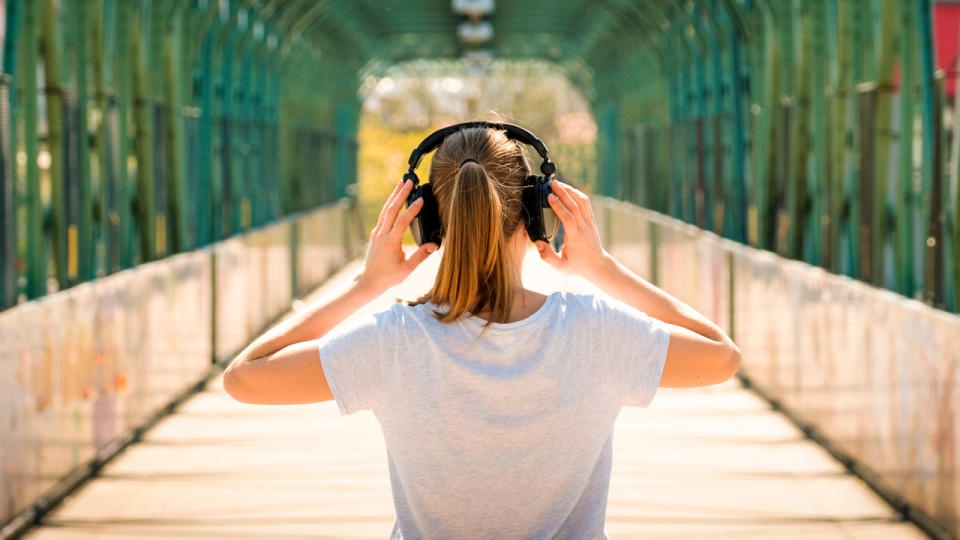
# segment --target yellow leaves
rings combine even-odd
[[[364,209],[364,220],[365,230],[369,231],[375,226],[381,207],[391,192],[408,168],[407,161],[411,152],[432,130],[408,132],[399,132],[381,123],[378,115],[366,114],[361,119],[358,134],[359,151],[358,162],[358,183],[360,203]],[[417,172],[423,182],[428,181],[428,174],[432,153],[423,158]],[[405,235],[405,242],[414,243],[409,231]]]

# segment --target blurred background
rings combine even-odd
[[[192,482],[243,446],[230,441],[230,419],[241,416],[211,381],[248,342],[346,268],[355,269],[384,199],[403,174],[411,150],[434,129],[469,120],[508,121],[530,129],[546,143],[562,179],[591,193],[606,248],[635,272],[690,304],[729,331],[744,352],[744,367],[733,387],[665,397],[658,462],[618,461],[610,522],[626,535],[828,536],[837,538],[956,537],[960,531],[960,289],[960,99],[960,2],[949,0],[305,0],[0,0],[0,511],[0,537],[16,537],[36,525],[42,534],[113,531],[120,520],[164,529],[115,533],[132,537],[174,533],[162,528],[193,483],[156,493],[148,482],[174,477]],[[138,456],[164,445],[179,452],[110,478],[146,480],[109,496],[99,479],[118,455]],[[674,486],[657,474],[686,476],[688,491],[669,493],[670,503],[632,499],[637,478]],[[224,534],[270,537],[298,523],[284,515],[259,530]],[[368,442],[346,438],[347,449],[324,457],[334,471]],[[311,529],[344,531],[357,524],[340,515]],[[212,419],[186,436],[172,428],[197,417]],[[197,466],[195,474],[149,469],[156,463]],[[147,517],[117,501],[144,495]],[[727,444],[731,462],[716,462],[710,449]],[[204,463],[191,452],[204,445],[216,449]],[[159,440],[154,425],[166,425],[178,435]],[[260,428],[286,426],[280,412]],[[331,488],[316,493],[341,502]],[[193,524],[187,507],[178,524]]]
[[[595,6],[571,0],[537,12],[522,3],[493,6],[485,2],[354,5],[310,1],[168,0],[153,2],[20,0],[3,2],[4,122],[3,233],[0,237],[0,305],[8,306],[174,253],[188,251],[322,203],[358,193],[364,205],[382,194],[388,179],[403,173],[401,154],[432,129],[466,119],[498,119],[521,123],[547,141],[565,179],[595,192],[628,200],[729,238],[874,284],[955,312],[960,268],[955,262],[958,239],[956,122],[957,2],[945,1],[820,0],[813,2],[737,0],[661,1],[642,7],[626,0]]]
[[[380,208],[407,167],[410,152],[433,130],[469,119],[506,122],[523,125],[547,144],[552,160],[559,165],[559,177],[572,185],[592,191],[596,183],[595,154],[596,128],[588,103],[568,79],[541,61],[528,61],[521,64],[494,64],[481,71],[458,62],[441,68],[430,62],[419,61],[391,70],[381,78],[371,77],[364,81],[360,91],[365,98],[358,129],[359,150],[358,173],[359,196],[364,205],[367,231],[375,225]],[[424,157],[419,168],[421,178],[426,181],[433,153]],[[524,145],[532,169],[536,170],[541,160],[533,149]],[[408,231],[407,240],[413,242]]]

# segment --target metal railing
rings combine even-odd
[[[363,249],[366,240],[357,226],[356,207],[344,201],[297,214],[201,249],[137,266],[0,312],[0,414],[9,421],[0,432],[0,446],[6,465],[0,471],[0,539],[13,534],[35,522],[157,420],[205,384],[206,380],[271,322],[289,310],[293,299],[312,289]]]
[[[618,200],[595,197],[595,212],[608,250],[630,268],[707,316],[728,331],[742,350],[743,364],[740,377],[861,478],[896,509],[935,538],[955,538],[960,531],[956,450],[960,445],[957,416],[960,399],[960,317],[890,291],[798,261],[737,243],[667,216]]]

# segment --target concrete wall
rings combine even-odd
[[[957,461],[960,438],[957,415],[960,410],[960,318],[922,303],[810,265],[736,243],[658,213],[615,200],[596,197],[595,210],[607,249],[633,270],[706,315],[730,332],[743,352],[742,375],[787,412],[825,437],[827,445],[852,458],[851,466],[894,498],[893,502],[933,529],[939,528],[951,535],[960,534]]]
[[[110,449],[118,437],[143,423],[177,395],[204,378],[214,362],[228,359],[254,338],[266,325],[289,309],[294,293],[295,276],[301,292],[316,286],[358,252],[363,243],[348,207],[339,203],[294,216],[199,250],[145,264],[0,312],[0,524],[26,508],[55,485]]]

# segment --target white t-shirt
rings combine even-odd
[[[453,323],[441,323],[433,316],[434,304],[411,306],[398,302],[389,309],[339,325],[320,341],[319,352],[325,376],[342,415],[370,408],[379,421],[385,441],[396,516],[391,539],[448,538],[489,539],[607,538],[604,526],[611,468],[613,425],[623,405],[646,407],[652,400],[660,380],[669,343],[669,325],[608,296],[557,291],[549,295],[540,310],[520,321],[491,324],[480,337],[483,320],[470,314]]]

